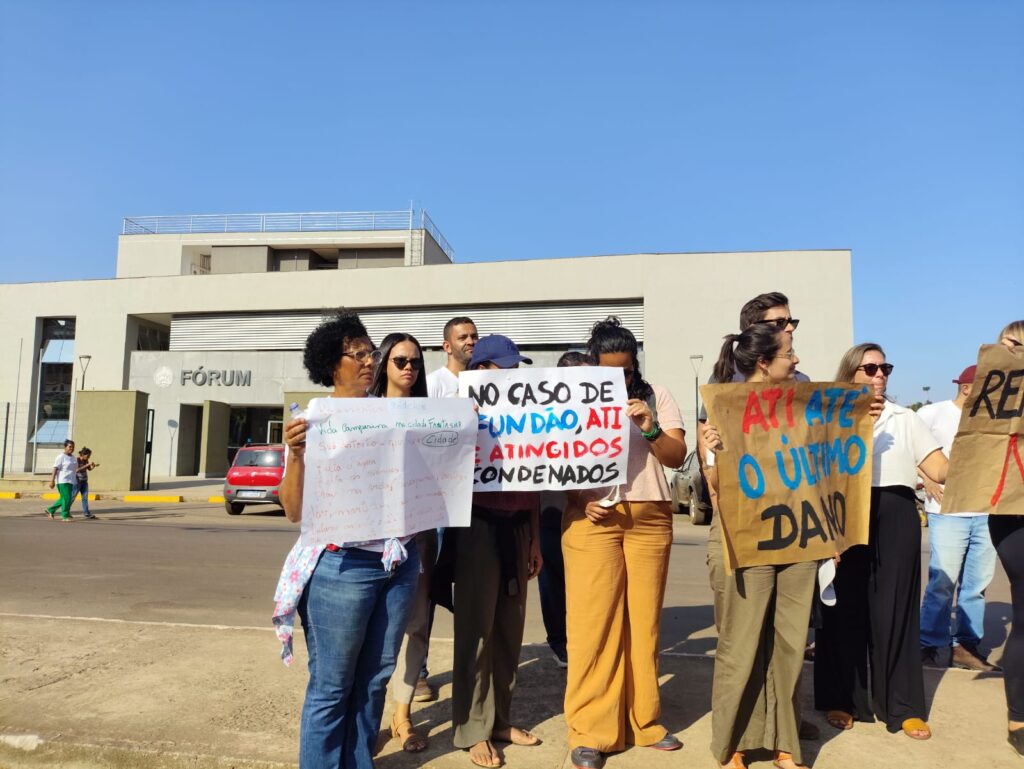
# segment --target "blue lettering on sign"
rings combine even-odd
[[[765,481],[763,473],[756,459],[751,454],[744,454],[739,461],[739,478],[740,488],[747,497],[751,499],[756,499],[762,496],[765,491]],[[755,485],[751,485],[751,481],[748,475],[748,470],[752,470],[754,474],[754,481]]]

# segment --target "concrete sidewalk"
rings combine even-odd
[[[306,679],[304,642],[296,638],[296,664],[288,669],[279,661],[277,640],[269,628],[233,628],[157,622],[135,622],[0,615],[4,640],[0,656],[0,766],[12,769],[55,766],[88,769],[104,767],[155,767],[164,768],[294,766],[297,759],[298,721]],[[925,672],[934,739],[917,743],[901,734],[889,735],[880,724],[858,724],[851,732],[835,732],[811,707],[811,670],[805,669],[803,697],[806,717],[821,727],[822,740],[805,744],[805,761],[818,767],[899,767],[906,769],[1009,767],[1021,765],[1007,745],[1002,678],[954,670]],[[709,751],[712,657],[666,653],[661,660],[663,722],[686,743],[681,752],[666,754],[636,747],[608,759],[609,769],[717,766]],[[564,673],[555,667],[544,645],[524,647],[513,709],[515,719],[545,740],[540,748],[506,747],[504,753],[508,767],[570,768],[562,709]],[[402,769],[419,766],[468,769],[468,754],[452,748],[450,717],[451,639],[433,638],[431,648],[432,682],[439,688],[439,701],[415,706],[414,722],[431,736],[430,749],[419,755],[403,754],[396,740],[386,742],[377,762],[379,769]],[[753,756],[752,767],[771,767],[770,755]],[[28,746],[39,740],[34,750],[13,747],[17,740]]]
[[[224,478],[160,477],[151,479],[150,488],[135,490],[91,490],[97,499],[127,501],[137,501],[144,496],[155,503],[170,501],[162,498],[179,497],[181,502],[222,502]],[[0,479],[0,498],[11,499],[43,498],[45,494],[55,499],[56,495],[49,487],[49,476],[24,474],[10,475]]]

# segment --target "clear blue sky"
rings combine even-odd
[[[265,211],[405,209],[412,199],[429,210],[464,261],[554,257],[621,252],[849,248],[853,251],[855,336],[882,342],[897,367],[890,389],[909,403],[929,384],[933,400],[952,394],[949,381],[1006,322],[1024,315],[1024,4],[1017,2],[383,2],[64,2],[0,0],[0,250],[4,282],[112,277],[118,230],[123,215]]]

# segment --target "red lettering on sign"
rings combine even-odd
[[[747,403],[744,411],[742,428],[744,434],[748,434],[752,425],[760,425],[766,433],[771,430],[763,412],[756,392],[752,391],[748,393]]]

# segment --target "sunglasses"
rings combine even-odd
[[[774,325],[777,329],[782,330],[784,329],[789,325],[793,326],[794,331],[800,322],[799,319],[788,317],[783,318],[767,319],[758,321],[758,323]]]
[[[893,364],[887,363],[880,364],[871,363],[858,366],[858,370],[863,370],[866,375],[873,378],[878,372],[880,370],[886,378],[891,374],[894,368]]]
[[[409,364],[414,371],[420,371],[423,367],[423,359],[420,357],[413,357],[395,356],[389,359],[395,364],[396,368],[400,370],[405,369]]]
[[[345,357],[350,357],[360,364],[365,364],[369,360],[376,362],[380,360],[380,352],[375,349],[373,350],[361,350],[354,352],[343,352],[341,355]]]

